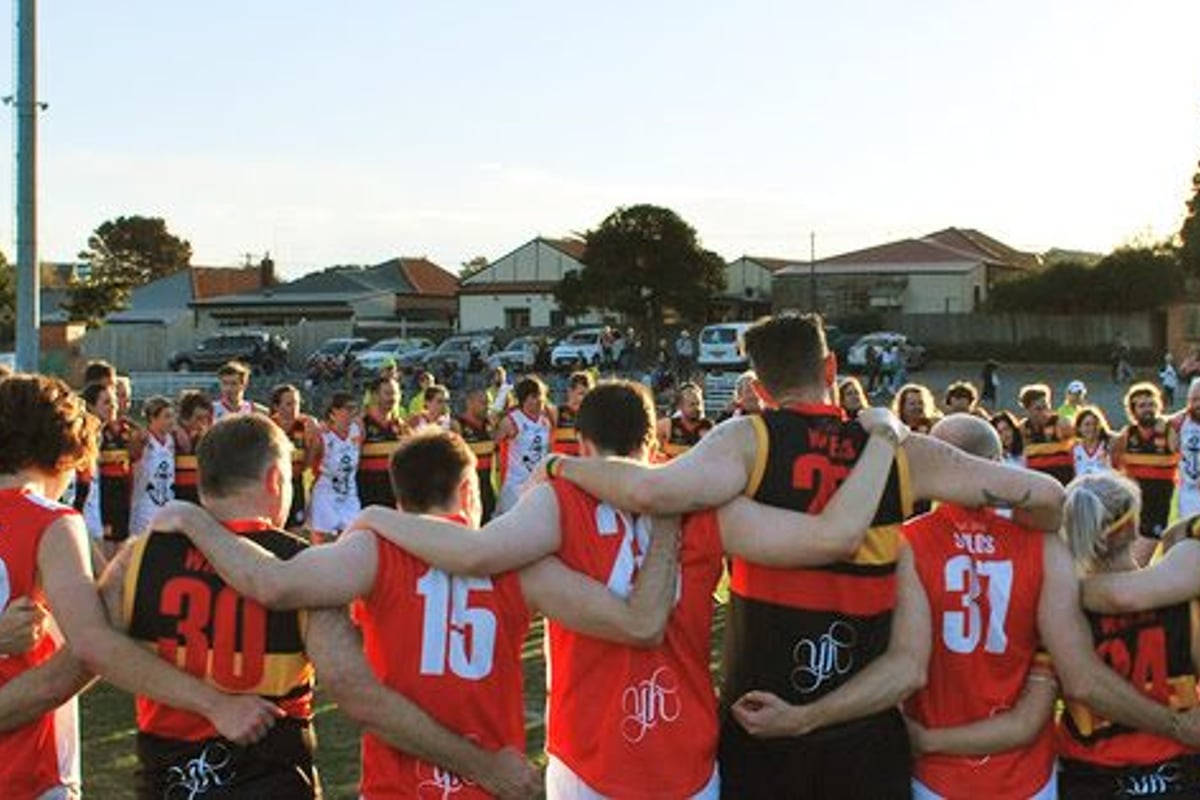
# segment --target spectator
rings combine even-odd
[[[1002,460],[1007,464],[1015,466],[1025,466],[1024,454],[1024,439],[1017,420],[1011,412],[1005,410],[994,414],[991,418],[991,423],[996,430],[1000,437],[1003,449]]]
[[[984,365],[981,374],[981,403],[986,406],[995,407],[1000,388],[999,364],[990,358]]]
[[[675,344],[677,363],[677,371],[680,379],[686,382],[691,379],[695,361],[695,344],[688,330],[684,328],[677,337]]]
[[[868,375],[868,379],[867,392],[873,396],[878,390],[882,372],[882,355],[879,349],[873,343],[867,346],[866,355],[866,363]]]
[[[856,419],[863,409],[869,407],[867,395],[858,378],[851,376],[841,378],[838,384],[838,399],[841,407],[849,419]]]
[[[968,381],[959,381],[953,383],[947,388],[944,398],[944,405],[947,414],[956,413],[968,413],[973,414],[977,413],[978,394],[973,384]]]
[[[1160,382],[1165,410],[1169,411],[1173,408],[1175,401],[1175,393],[1179,384],[1180,377],[1175,368],[1172,354],[1168,352],[1164,356],[1163,366],[1159,373]]]
[[[1087,388],[1084,382],[1080,380],[1073,380],[1066,386],[1066,395],[1063,402],[1057,410],[1057,414],[1062,418],[1073,421],[1075,416],[1081,408],[1087,404]]]

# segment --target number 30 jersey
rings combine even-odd
[[[525,753],[525,735],[521,654],[531,618],[516,574],[509,572],[488,578],[455,576],[437,569],[376,536],[378,565],[372,590],[356,607],[356,617],[362,626],[366,656],[381,683],[412,700],[437,721],[491,752],[506,747]],[[394,749],[375,736],[363,732],[361,795],[369,800],[389,798],[449,798],[469,800],[492,797],[484,789],[457,775]],[[464,517],[450,517],[451,521],[467,524]]]
[[[970,510],[946,504],[905,524],[903,532],[913,551],[916,569],[929,602],[934,638],[926,686],[906,703],[906,713],[926,728],[952,727],[981,720],[1013,708],[1019,700],[1038,650],[1037,611],[1043,577],[1043,533],[1026,529],[988,509]],[[1028,747],[981,758],[935,754],[918,758],[913,774],[925,785],[943,797],[1023,798],[1033,796],[1047,781],[1054,767],[1055,752],[1052,724],[1048,723]]]
[[[313,669],[305,654],[302,632],[302,611],[272,612],[228,586],[184,534],[155,532],[134,542],[122,596],[129,635],[169,662],[227,693],[257,694],[277,701],[290,718],[311,719]],[[137,696],[137,715],[139,731],[172,740],[197,741],[218,736],[217,731],[205,717],[160,704],[143,696]],[[224,521],[231,535],[244,535],[282,559],[291,558],[307,545],[289,533],[273,530],[265,520]]]

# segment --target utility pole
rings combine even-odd
[[[16,239],[17,261],[17,276],[16,365],[18,370],[33,372],[39,368],[40,286],[37,251],[37,113],[47,107],[37,101],[36,82],[36,0],[16,0],[16,17],[17,85],[14,105],[17,113],[16,179],[17,189]]]
[[[810,259],[809,264],[810,268],[809,295],[809,312],[817,312],[817,294],[815,264],[815,231],[810,231]]]

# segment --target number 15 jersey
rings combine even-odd
[[[457,576],[438,570],[392,544],[376,537],[378,564],[372,592],[361,600],[357,615],[363,630],[366,656],[381,683],[412,700],[437,721],[491,752],[507,746],[524,753],[525,739],[521,653],[531,618],[516,573],[505,573],[488,578]],[[492,797],[482,788],[446,770],[393,749],[372,734],[363,733],[361,795],[368,800],[411,798],[449,798],[471,800]],[[467,524],[464,517],[450,517],[452,521]]]
[[[1038,649],[1037,610],[1042,587],[1044,534],[1026,529],[988,509],[970,510],[947,504],[904,524],[903,532],[913,551],[916,569],[930,605],[933,641],[926,686],[906,703],[906,712],[923,726],[937,728],[963,725],[1012,709],[1020,698]],[[1023,798],[1033,796],[1049,777],[1055,760],[1053,728],[1049,722],[1030,746],[981,758],[935,754],[919,758],[913,773],[926,786],[945,797]]]

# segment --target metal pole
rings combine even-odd
[[[36,0],[16,0],[17,12],[16,48],[17,54],[17,83],[15,103],[17,114],[16,178],[17,184],[16,246],[17,252],[17,278],[16,365],[19,370],[33,372],[39,368],[39,293],[40,279],[37,260],[36,170],[37,162],[36,120],[38,109],[36,89]]]
[[[816,285],[815,262],[815,232],[810,232],[810,270],[809,293],[809,309],[812,313],[817,311],[817,296]]]

